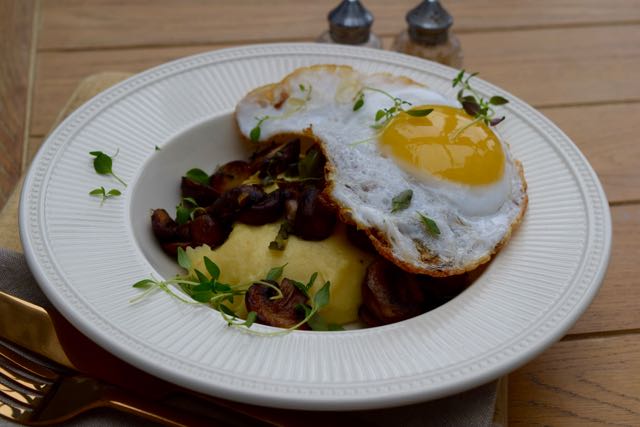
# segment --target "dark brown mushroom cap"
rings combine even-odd
[[[278,189],[268,194],[261,200],[257,202],[240,212],[237,216],[237,221],[249,225],[263,225],[277,221],[282,215],[284,211],[284,195],[282,191]]]
[[[307,298],[289,279],[284,278],[279,286],[275,281],[269,281],[267,282],[279,288],[282,293],[282,298],[270,299],[278,294],[276,291],[270,287],[260,283],[254,283],[249,289],[245,295],[245,303],[248,311],[254,311],[257,315],[257,322],[262,324],[284,328],[289,328],[295,325],[304,319],[304,312],[296,307],[307,302]],[[302,325],[299,329],[306,329],[306,325]]]
[[[231,230],[230,227],[214,219],[210,216],[205,214],[195,218],[188,224],[192,242],[196,246],[206,244],[213,248],[217,247],[226,240]]]
[[[194,181],[186,177],[182,177],[181,182],[181,193],[183,198],[191,198],[195,200],[199,206],[207,206],[214,202],[219,195],[212,187]]]
[[[294,234],[305,240],[322,240],[328,237],[333,233],[337,220],[337,214],[334,205],[323,196],[319,189],[312,187],[306,187],[298,199],[297,209],[294,224]]]
[[[247,162],[239,160],[229,162],[218,168],[210,178],[209,185],[218,196],[231,189],[239,186],[252,175],[251,165]]]
[[[152,212],[151,219],[152,231],[159,242],[171,242],[176,240],[178,225],[171,217],[165,209],[156,209]]]
[[[380,256],[369,265],[362,283],[362,293],[364,309],[361,309],[361,314],[366,314],[360,318],[371,326],[393,323],[413,317],[424,312],[426,308],[426,301],[417,276],[405,272]],[[377,324],[373,324],[371,317],[377,320]]]
[[[290,166],[298,163],[300,155],[300,140],[296,139],[286,144],[282,144],[268,150],[269,151],[258,153],[253,159],[251,165],[251,169],[255,171],[259,171],[259,177],[263,178],[267,176],[274,177],[288,170]]]
[[[261,187],[257,185],[242,185],[231,189],[222,194],[215,202],[206,209],[211,216],[224,223],[230,224],[235,220],[237,215],[244,209],[248,208],[265,197],[265,193]]]

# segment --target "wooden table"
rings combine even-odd
[[[640,425],[640,143],[640,0],[448,0],[445,5],[455,18],[455,26],[464,48],[466,69],[480,72],[482,77],[504,88],[541,110],[569,135],[591,162],[602,181],[610,202],[614,228],[614,241],[611,262],[603,287],[589,309],[563,339],[534,360],[509,376],[509,419],[512,424],[569,425]],[[0,0],[0,208],[4,205],[74,87],[85,76],[105,70],[136,72],[169,60],[199,52],[246,43],[276,41],[309,41],[326,28],[326,14],[338,0],[216,0],[151,1],[133,0]],[[392,37],[404,27],[404,15],[418,0],[365,0],[366,5],[376,17],[374,29],[389,47]]]

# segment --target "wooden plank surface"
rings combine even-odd
[[[629,26],[534,30],[503,32],[491,32],[461,35],[465,56],[465,65],[467,69],[480,72],[482,77],[513,93],[536,107],[598,103],[618,102],[632,100],[640,100],[640,87],[634,77],[640,72],[640,25]]]
[[[32,33],[32,25],[36,4],[35,0],[5,0],[0,2],[0,180],[0,210],[5,204],[21,174],[23,146],[27,124],[27,110],[29,91],[29,73]]]
[[[510,425],[537,426],[639,426],[640,419],[640,334],[627,335],[559,342],[533,361],[509,376],[510,401],[508,410]]]
[[[44,2],[43,34],[39,41],[40,49],[83,49],[112,47],[189,45],[234,42],[258,42],[312,39],[327,28],[326,15],[337,4],[337,0],[292,1],[288,0],[272,0],[266,3],[262,0],[219,0],[215,1],[195,0],[157,0],[152,3],[142,0],[58,0]],[[640,22],[640,0],[544,0],[521,2],[515,8],[512,0],[497,0],[453,1],[443,2],[455,19],[455,29],[460,32],[493,29],[536,28],[554,26],[576,26],[592,24],[620,24]],[[374,31],[390,37],[405,28],[405,13],[418,4],[418,0],[369,0],[364,3],[375,16]]]
[[[609,201],[615,203],[633,200],[640,200],[640,168],[638,163],[640,159],[640,144],[637,139],[640,134],[640,120],[631,118],[640,118],[640,103],[624,103],[620,104],[572,107],[568,108],[545,108],[541,111],[559,126],[574,142],[587,158],[597,173],[603,185]]]
[[[601,332],[610,331],[635,329],[640,331],[640,312],[639,308],[640,294],[640,274],[638,274],[638,254],[640,254],[640,204],[634,204],[623,206],[616,206],[611,208],[613,227],[613,239],[611,259],[606,277],[598,294],[587,310],[568,334]]]
[[[627,100],[640,100],[640,85],[636,85],[636,75],[640,75],[640,25],[604,28],[600,27],[511,32],[508,38],[503,31],[461,36],[465,51],[465,64],[468,69],[479,71],[482,77],[502,87],[535,106],[546,106],[588,103],[619,102]],[[34,95],[34,118],[32,124],[32,135],[45,135],[65,101],[82,78],[99,71],[115,71],[136,72],[173,59],[221,47],[228,45],[209,45],[203,46],[67,52],[43,52],[39,54]],[[576,79],[576,72],[582,77]]]

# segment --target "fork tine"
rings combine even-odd
[[[58,375],[46,368],[37,365],[7,347],[0,341],[0,397],[3,402],[1,412],[11,412],[12,419],[27,417],[29,411],[38,406],[43,400],[47,392],[53,387]]]
[[[59,374],[53,370],[44,366],[43,362],[31,360],[15,351],[4,341],[0,340],[0,356],[9,361],[15,366],[21,368],[22,371],[48,382],[54,382],[59,378]]]
[[[21,422],[26,422],[32,418],[34,410],[32,408],[21,405],[21,404],[13,399],[7,397],[0,394],[0,416],[14,421]]]
[[[52,383],[48,382],[42,382],[26,376],[22,374],[14,368],[7,366],[7,361],[0,356],[0,378],[4,378],[11,383],[4,385],[11,386],[15,385],[29,391],[44,394],[50,387]]]

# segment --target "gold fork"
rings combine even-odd
[[[63,422],[83,412],[100,407],[109,407],[134,414],[164,424],[174,426],[198,426],[225,425],[214,419],[202,417],[145,399],[139,397],[131,393],[86,376],[80,375],[68,369],[28,357],[6,342],[0,340],[0,415],[18,423],[30,425],[42,425]]]

